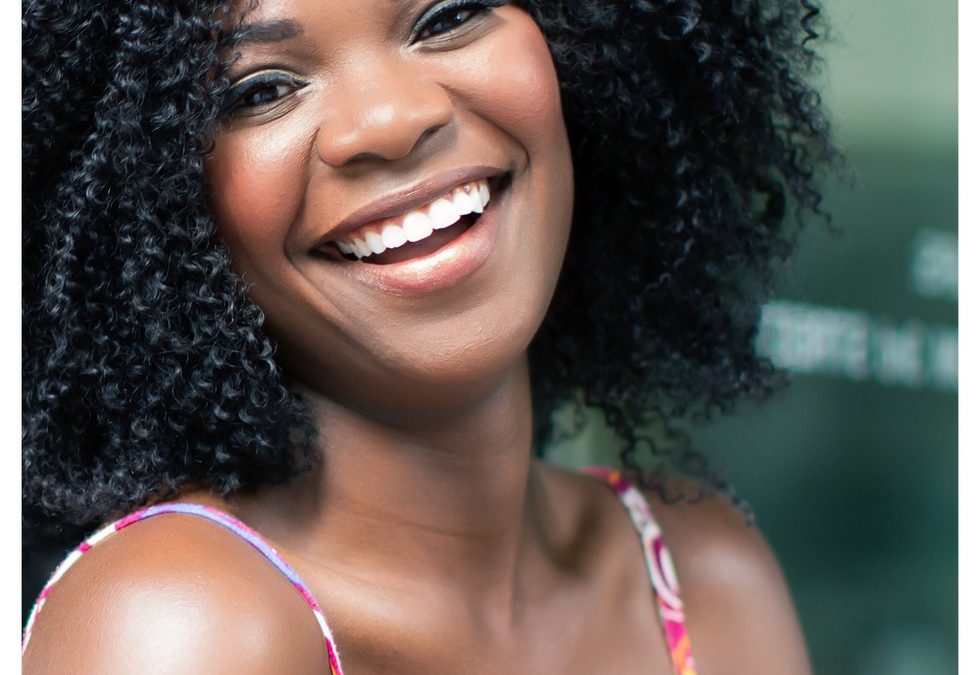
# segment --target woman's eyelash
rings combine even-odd
[[[282,72],[268,72],[251,77],[231,87],[225,97],[224,111],[228,114],[233,114],[237,111],[249,110],[272,104],[306,85],[306,83],[294,77]]]
[[[433,37],[450,31],[464,24],[479,14],[483,13],[506,4],[505,0],[451,0],[451,1],[427,10],[420,18],[417,23],[417,27],[411,36],[412,41]]]

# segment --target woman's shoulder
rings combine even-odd
[[[765,537],[729,497],[691,480],[673,477],[664,479],[660,489],[642,489],[633,484],[644,499],[660,533],[663,546],[673,562],[694,658],[700,672],[750,673],[773,672],[800,674],[811,673],[798,619],[781,570]],[[591,476],[562,469],[554,469],[579,485],[583,510],[600,527],[624,527],[630,521],[624,510],[635,504],[618,472],[600,468]],[[609,495],[618,492],[624,502],[618,510]]]
[[[695,660],[702,672],[751,673],[766,672],[811,673],[800,625],[783,574],[770,546],[758,528],[727,495],[709,489],[694,481],[678,478],[667,480],[662,489],[642,490],[660,527],[676,571]]]
[[[191,515],[171,513],[146,519],[115,532],[82,554],[50,588],[34,624],[24,658],[24,673],[207,672],[328,672],[322,636],[309,608],[290,582],[265,560],[248,542],[213,522]]]

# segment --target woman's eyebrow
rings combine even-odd
[[[296,21],[288,20],[273,20],[241,25],[231,32],[222,37],[222,42],[231,45],[239,46],[245,44],[255,43],[264,44],[280,42],[299,36],[304,32],[301,27]]]

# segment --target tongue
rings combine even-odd
[[[465,218],[447,228],[435,231],[428,237],[415,243],[409,242],[397,248],[386,250],[379,254],[374,254],[362,259],[361,262],[382,265],[396,263],[415,258],[426,256],[438,250],[464,232],[473,220]]]

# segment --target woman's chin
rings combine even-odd
[[[308,362],[304,366],[286,361],[286,373],[290,381],[296,384],[305,398],[319,400],[328,405],[339,405],[380,421],[409,426],[433,423],[459,416],[469,409],[481,405],[517,385],[519,391],[528,383],[526,348],[531,335],[522,338],[487,341],[451,349],[418,351],[410,359],[402,352],[388,354],[384,360],[369,367],[364,366],[335,371],[336,360],[323,361],[323,370]]]

